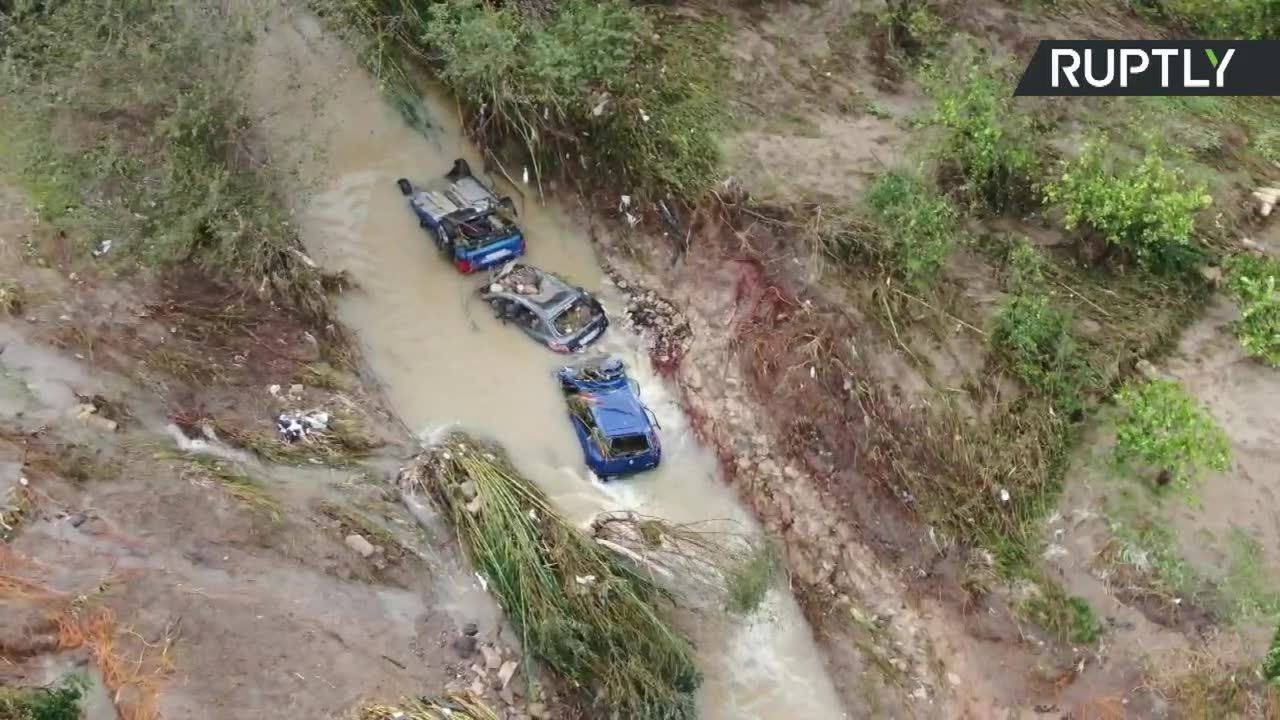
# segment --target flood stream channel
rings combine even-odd
[[[660,423],[664,456],[659,469],[604,485],[587,471],[552,372],[566,361],[495,318],[473,294],[482,277],[462,275],[440,256],[395,186],[399,176],[420,182],[442,175],[461,156],[478,172],[483,166],[478,150],[463,137],[456,104],[442,92],[430,92],[422,104],[430,129],[411,128],[381,94],[376,80],[360,67],[354,52],[307,13],[294,13],[275,21],[256,48],[251,89],[273,160],[296,168],[307,187],[307,201],[297,218],[308,250],[326,269],[348,272],[355,286],[338,299],[339,318],[353,334],[396,415],[424,440],[445,427],[458,426],[502,443],[519,470],[537,482],[572,523],[584,524],[601,511],[632,510],[678,522],[731,519],[753,528],[752,520],[720,477],[715,455],[699,443],[674,397],[655,374],[639,341],[617,326],[623,302],[602,271],[588,235],[553,204],[540,204],[536,186],[515,186],[481,175],[515,199],[528,246],[527,262],[558,273],[601,296],[615,323],[596,347],[622,357]],[[705,676],[700,705],[702,716],[709,719],[841,718],[843,714],[810,631],[792,595],[779,586],[758,612],[744,619],[706,611],[689,624]]]

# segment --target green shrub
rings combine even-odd
[[[1032,621],[1064,640],[1083,645],[1092,645],[1102,634],[1104,629],[1096,614],[1085,599],[1077,596],[1068,596],[1059,586],[1053,585],[1041,591],[1042,595],[1029,600],[1022,606],[1022,612]]]
[[[943,172],[956,174],[960,182],[958,190],[967,201],[995,212],[1017,211],[1033,205],[1037,199],[1034,186],[1040,172],[1037,150],[1031,141],[1031,129],[1026,115],[1013,112],[1010,89],[990,72],[976,62],[965,62],[966,71],[961,78],[947,72],[937,82],[937,121],[947,131],[939,159]]]
[[[1127,166],[1111,162],[1110,157],[1115,151],[1109,144],[1096,140],[1087,144],[1080,156],[1062,164],[1060,177],[1045,187],[1045,200],[1062,205],[1067,229],[1081,228],[1101,236],[1109,246],[1119,247],[1146,269],[1188,268],[1202,252],[1193,237],[1196,214],[1213,202],[1202,187],[1189,187],[1179,171],[1169,168],[1156,155],[1148,155],[1139,165]]]
[[[86,682],[82,676],[74,675],[66,678],[55,688],[0,688],[0,720],[77,720],[81,719],[80,702]]]
[[[1230,445],[1228,439],[1205,409],[1176,382],[1161,379],[1142,383],[1128,383],[1117,395],[1115,400],[1124,413],[1117,425],[1114,459],[1122,467],[1136,463],[1168,473],[1170,482],[1188,491],[1199,472],[1205,469],[1224,471],[1230,468]]]
[[[891,172],[880,177],[868,191],[867,200],[876,228],[874,245],[871,249],[892,272],[911,287],[929,286],[941,271],[953,245],[953,236],[958,230],[958,216],[954,207],[944,198],[938,195],[917,179],[901,173]]]
[[[922,55],[934,46],[942,43],[948,35],[946,24],[934,9],[934,3],[930,0],[888,0],[876,19],[879,29],[885,34],[885,38],[890,48],[901,51],[909,57]]]
[[[1280,5],[1272,0],[1133,0],[1140,11],[1162,17],[1185,26],[1201,37],[1215,39],[1265,39],[1280,36]]]
[[[1232,258],[1228,263],[1228,289],[1237,302],[1241,315],[1234,327],[1238,339],[1248,354],[1273,367],[1280,367],[1280,262],[1272,258],[1247,255],[1240,255]]]
[[[1060,409],[1070,414],[1083,409],[1083,393],[1088,377],[1088,366],[1071,332],[1070,317],[1055,305],[1051,297],[1042,291],[1027,291],[1012,295],[997,314],[991,341],[996,355],[1002,358],[1025,384],[1045,395]]]
[[[529,17],[513,4],[492,4],[474,0],[445,0],[429,6],[419,40],[430,51],[447,86],[485,114],[489,130],[518,137],[537,162],[547,165],[572,163],[620,185],[629,184],[643,190],[697,194],[713,184],[720,158],[716,137],[725,120],[718,89],[724,66],[718,52],[719,28],[671,17],[618,0],[569,0],[555,4],[545,16]]]
[[[1005,259],[1006,287],[1013,293],[1041,290],[1045,284],[1046,261],[1042,252],[1025,239],[1012,244]]]
[[[1267,653],[1262,664],[1261,671],[1263,678],[1268,682],[1280,686],[1280,628],[1278,628],[1272,640]]]

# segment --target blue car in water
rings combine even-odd
[[[525,238],[514,222],[516,213],[514,203],[507,197],[501,197],[473,176],[465,159],[456,159],[452,169],[441,180],[422,187],[416,187],[407,179],[401,178],[396,181],[402,194],[409,198],[410,207],[418,218],[420,226],[430,233],[440,251],[463,273],[471,273],[493,267],[521,256],[525,251]]]
[[[557,373],[561,389],[565,396],[574,430],[582,446],[587,466],[603,480],[649,470],[659,465],[661,454],[657,420],[652,413],[639,399],[638,386],[627,376],[624,364],[620,359],[609,357],[593,359],[560,368]]]

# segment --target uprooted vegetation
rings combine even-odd
[[[429,452],[401,476],[406,490],[424,492],[446,512],[461,542],[522,637],[525,648],[580,693],[584,704],[638,718],[681,720],[696,716],[694,693],[702,681],[689,640],[672,625],[669,615],[671,596],[647,574],[630,565],[565,522],[535,485],[515,472],[496,448],[482,446],[463,436],[454,436]]]
[[[7,720],[79,720],[81,716],[80,700],[83,693],[83,680],[77,676],[71,676],[53,687],[7,688],[0,689],[0,718]]]
[[[198,5],[110,0],[77,0],[17,10],[3,17],[5,79],[0,159],[21,178],[44,223],[81,241],[77,255],[99,254],[124,271],[136,260],[153,267],[194,266],[206,273],[286,301],[307,318],[322,324],[328,319],[327,292],[333,283],[304,256],[275,169],[258,147],[240,87],[247,66],[242,47],[250,37],[252,16]]]
[[[334,6],[318,3],[323,12],[354,22],[376,41],[367,61],[378,75],[403,76],[406,59],[422,62],[438,71],[440,79],[472,110],[470,126],[476,134],[499,145],[511,140],[532,163],[537,183],[557,170],[626,192],[701,194],[717,179],[719,152],[716,137],[725,121],[720,87],[724,61],[717,49],[723,33],[715,23],[694,20],[657,7],[643,7],[620,1],[499,4],[470,0],[423,3],[406,0],[369,1]]]

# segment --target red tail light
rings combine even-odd
[[[548,344],[548,348],[556,352],[565,353],[569,352],[569,347],[561,343],[555,342],[551,342]]]
[[[469,260],[463,259],[459,259],[454,263],[459,271],[465,274],[471,273],[473,268]]]

